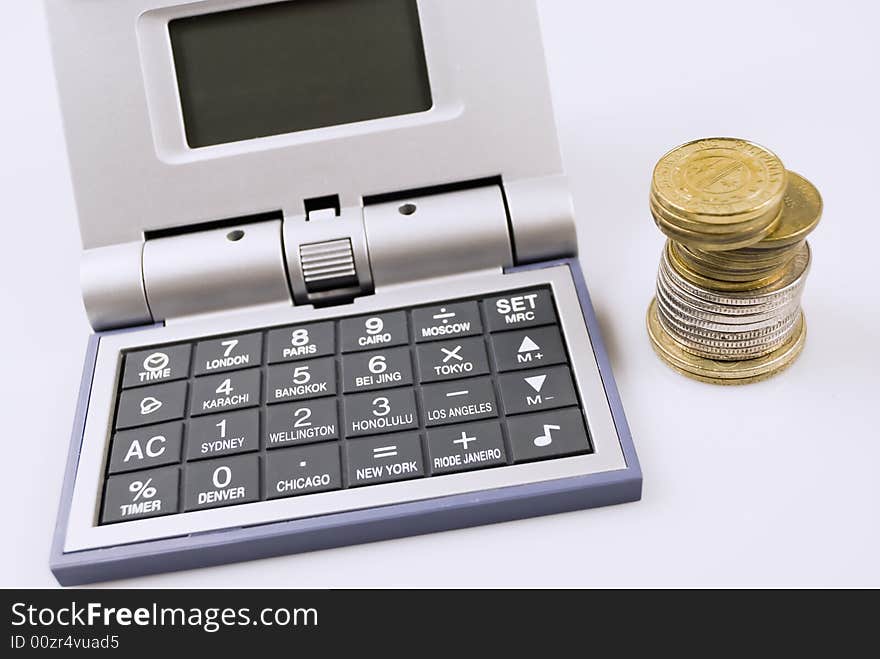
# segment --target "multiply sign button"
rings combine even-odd
[[[421,381],[425,382],[455,379],[484,374],[490,372],[484,340],[480,337],[452,341],[423,344],[418,346],[418,354],[419,374]]]

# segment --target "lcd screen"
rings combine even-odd
[[[432,103],[416,0],[294,0],[172,20],[169,28],[187,142],[193,148],[425,111]]]

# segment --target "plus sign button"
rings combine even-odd
[[[480,422],[441,427],[429,430],[427,434],[431,470],[433,474],[443,474],[470,470],[506,464],[506,455],[500,425],[497,421],[484,421]]]

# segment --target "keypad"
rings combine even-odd
[[[321,321],[255,329],[232,335],[202,337],[169,345],[134,349],[124,352],[101,505],[101,524],[286,498],[413,479],[447,477],[457,473],[589,453],[592,449],[550,287],[541,287]]]

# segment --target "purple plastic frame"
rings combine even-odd
[[[511,268],[507,272],[539,269],[560,265],[569,267],[577,292],[626,463],[625,469],[531,484],[527,484],[308,518],[220,530],[216,532],[142,542],[112,547],[64,553],[63,549],[99,342],[103,334],[94,334],[89,340],[51,552],[50,568],[61,585],[73,585],[195,568],[407,536],[634,501],[641,499],[642,474],[608,358],[580,266],[575,258]]]

